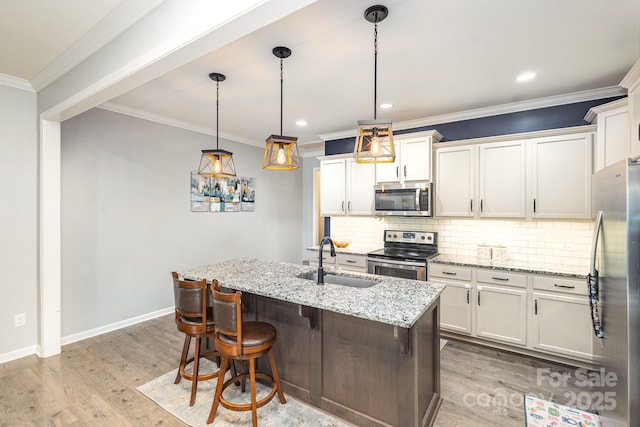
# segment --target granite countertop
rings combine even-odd
[[[366,256],[370,252],[381,249],[381,246],[373,248],[355,245],[350,245],[345,248],[338,248],[336,245],[335,249],[336,253],[342,253],[346,254],[355,255]],[[319,251],[319,246],[314,246],[310,247],[307,247],[307,250],[315,251]],[[330,251],[330,246],[328,245],[324,245],[323,252]]]
[[[479,259],[475,257],[463,256],[439,255],[429,261],[443,264],[464,266],[504,270],[517,272],[539,274],[547,274],[571,278],[585,279],[588,272],[588,267],[574,265],[558,264],[550,264],[546,263],[542,264],[529,263],[521,261],[509,261],[498,262],[489,260]]]
[[[196,279],[206,278],[208,282],[216,278],[223,287],[258,295],[375,321],[405,328],[411,327],[430,306],[446,286],[437,283],[393,278],[384,276],[343,272],[342,275],[378,280],[380,284],[367,288],[356,288],[332,284],[316,285],[313,281],[296,276],[315,271],[314,267],[288,263],[249,258],[241,258],[192,268],[176,270],[181,277]]]

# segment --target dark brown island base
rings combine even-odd
[[[241,259],[178,271],[181,276],[194,279],[217,279],[223,287],[243,291],[244,319],[270,322],[277,328],[278,336],[274,351],[284,391],[292,396],[359,426],[385,426],[414,427],[433,425],[441,402],[440,382],[439,295],[444,287],[433,283],[349,273],[344,275],[380,281],[374,287],[360,288],[331,284],[317,285],[303,276],[314,270],[308,266],[251,259]],[[269,372],[268,361],[260,361],[259,368]]]

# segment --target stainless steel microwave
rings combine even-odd
[[[426,216],[432,216],[431,201],[431,183],[425,182],[420,183],[402,184],[379,184],[375,186],[375,201],[374,206],[376,215]]]

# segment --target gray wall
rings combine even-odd
[[[11,87],[0,85],[0,195],[2,199],[0,206],[0,270],[3,276],[0,290],[0,357],[6,353],[24,351],[31,354],[34,350],[37,338],[38,313],[37,294],[37,125],[36,117],[37,97],[35,93]],[[25,313],[27,322],[26,326],[14,328],[14,314]]]
[[[261,169],[262,149],[224,140],[220,140],[220,147],[233,152],[238,175],[256,178],[256,212],[218,213],[191,213],[189,206],[190,171],[198,167],[201,148],[215,148],[215,138],[98,109],[93,109],[62,123],[62,337],[76,334],[173,306],[173,298],[170,274],[171,270],[245,256],[298,263],[302,261],[300,234],[302,227],[302,171],[270,171]]]

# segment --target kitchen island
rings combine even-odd
[[[222,287],[242,291],[245,319],[267,321],[278,329],[278,340],[274,348],[280,376],[286,393],[355,424],[365,426],[423,426],[433,424],[441,401],[440,390],[439,298],[444,285],[378,276],[344,273],[343,275],[377,280],[377,284],[366,289],[333,284],[318,285],[303,277],[315,270],[311,267],[294,264],[245,258],[177,271],[180,276],[193,279],[218,280]],[[269,370],[266,363],[259,368]]]

